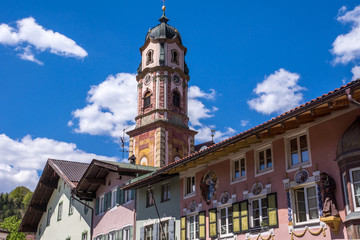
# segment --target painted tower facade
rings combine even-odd
[[[197,131],[190,130],[188,124],[188,90],[189,72],[185,61],[185,57],[187,49],[183,46],[180,35],[177,29],[167,24],[169,20],[165,15],[165,7],[163,7],[163,16],[159,19],[160,24],[149,30],[146,36],[144,45],[140,48],[141,56],[141,61],[136,79],[138,83],[138,114],[136,118],[136,128],[126,133],[130,136],[129,149],[129,156],[135,155],[136,159],[135,163],[138,164],[159,167],[163,166],[188,155],[194,151],[194,136]]]

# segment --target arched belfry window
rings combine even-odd
[[[178,51],[174,49],[173,51],[172,49],[172,57],[171,61],[174,63],[179,64],[179,55]]]
[[[150,49],[146,54],[146,65],[147,65],[153,62],[153,50]]]
[[[180,96],[179,92],[175,91],[173,93],[173,105],[177,107],[180,107]]]
[[[151,102],[151,92],[149,91],[147,91],[144,96],[143,100],[144,102],[143,107],[146,108],[150,106]]]

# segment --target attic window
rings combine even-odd
[[[173,51],[172,49],[172,59],[171,60],[172,62],[177,64],[178,66],[179,64],[179,55],[178,51],[174,49]]]
[[[150,49],[146,54],[146,65],[148,65],[153,62],[153,50]]]
[[[150,106],[151,100],[151,95],[150,91],[147,91],[145,95],[144,96],[144,105],[143,103],[144,108],[146,108]]]

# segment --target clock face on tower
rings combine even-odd
[[[173,81],[176,85],[179,85],[181,81],[180,80],[179,76],[175,75],[174,74]]]
[[[145,85],[149,85],[149,84],[151,81],[151,77],[149,75],[145,77],[145,83],[144,81]]]

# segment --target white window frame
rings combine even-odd
[[[198,240],[197,236],[199,235],[199,227],[198,212],[195,212],[197,213],[187,215],[186,217],[187,219],[187,239],[190,240]],[[194,220],[193,226],[194,228],[194,238],[192,238],[190,237],[191,231],[190,232],[191,226],[190,219],[193,218]],[[196,220],[197,217],[197,222]]]
[[[83,240],[87,240],[88,238],[88,232],[86,231],[82,233],[82,235],[81,239]],[[85,238],[84,239],[84,237],[85,237]]]
[[[108,240],[116,240],[116,230],[113,230],[109,232],[108,235]]]
[[[230,163],[230,172],[231,170],[230,179],[230,183],[232,184],[240,182],[246,180],[247,176],[246,159],[245,154],[231,160]],[[239,177],[237,178],[235,178],[236,173],[235,170],[235,166],[236,162],[239,162]],[[244,159],[244,169],[245,173],[243,176],[241,175],[242,171],[241,160]]]
[[[131,196],[131,191],[133,190],[126,190],[123,192],[124,196],[124,204],[130,203],[132,201]]]
[[[249,211],[250,213],[250,227],[253,228],[258,228],[254,226],[253,205],[253,201],[258,201],[259,205],[259,216],[260,226],[258,227],[261,227],[261,223],[263,220],[263,215],[262,211],[263,211],[261,200],[263,199],[267,199],[267,195],[263,195],[261,196],[256,198],[248,199],[248,200],[250,203]],[[266,210],[268,214],[268,205],[266,209]],[[269,216],[267,216],[268,221],[269,220]]]
[[[158,238],[160,240],[164,240],[169,239],[169,220],[165,220],[167,221],[161,221],[161,223],[163,226],[161,226],[160,225],[160,221],[159,223]],[[163,239],[161,235],[162,227],[164,227],[164,226],[167,223],[167,229],[164,229],[165,234],[165,238]]]
[[[274,160],[273,153],[272,144],[268,144],[259,148],[254,151],[255,156],[255,177],[263,175],[274,171]],[[264,152],[265,169],[260,170],[260,158],[259,156],[260,152]],[[269,148],[271,152],[271,167],[266,167],[267,163],[266,152]]]
[[[111,193],[111,208],[113,208],[117,207],[117,188],[116,188],[112,190]]]
[[[305,185],[302,185],[292,189],[291,188],[292,208],[293,216],[293,220],[295,224],[295,226],[306,225],[313,223],[318,223],[320,220],[319,208],[318,203],[319,199],[318,198],[318,192],[317,185],[315,184],[309,184]],[[305,205],[306,217],[306,221],[300,222],[297,221],[297,206],[298,208],[296,201],[295,191],[300,189],[303,189],[304,191]],[[318,212],[318,218],[316,219],[309,219],[309,211],[308,202],[307,189],[313,187],[315,188],[315,192],[316,204]]]
[[[349,193],[347,188],[347,184],[346,171],[342,174],[342,181],[344,192],[345,204],[346,208],[346,212],[348,215],[351,211],[350,204]]]
[[[220,238],[225,238],[234,236],[233,232],[231,231],[229,231],[229,220],[230,218],[232,222],[232,215],[230,216],[229,217],[229,213],[228,209],[231,207],[232,209],[232,204],[225,204],[220,207],[217,208],[218,222],[218,231]],[[224,234],[221,233],[221,211],[222,209],[226,209],[226,233]],[[232,224],[231,222],[232,226],[233,226],[233,221]],[[233,212],[231,213],[233,214]],[[233,231],[233,228],[232,229]]]
[[[152,224],[148,225],[145,225],[144,228],[144,240],[153,240],[154,232],[154,225]],[[151,228],[151,233],[149,237],[150,238],[147,238],[146,231],[147,228]]]
[[[358,168],[353,168],[349,170],[350,180],[351,184],[352,198],[354,209],[354,211],[360,211],[360,207],[356,207],[356,203],[354,183],[352,173],[355,171],[360,171],[360,167],[356,167]]]
[[[196,193],[196,179],[195,175],[191,175],[193,176],[188,176],[184,178],[184,196],[187,197],[194,196]],[[191,183],[189,194],[188,191],[188,180],[189,178],[191,182],[190,185]]]
[[[131,228],[131,226],[126,226],[128,227],[124,227],[122,230],[122,240],[131,240],[130,238],[131,232],[130,234]]]
[[[285,142],[286,154],[286,163],[287,169],[286,167],[286,172],[290,172],[298,170],[301,166],[303,168],[312,166],[311,153],[311,145],[309,136],[309,132],[307,129],[300,132],[297,132],[288,136],[284,137]],[[306,135],[307,147],[309,161],[304,161],[306,162],[301,161],[298,164],[292,165],[291,150],[290,140],[294,139],[295,138],[297,139],[298,149],[298,154],[301,153],[300,143],[300,137],[304,135]],[[299,155],[299,159],[300,161],[300,156],[301,154]]]
[[[99,214],[103,214],[105,212],[104,205],[104,195],[102,195],[101,197],[100,195],[99,202]]]

